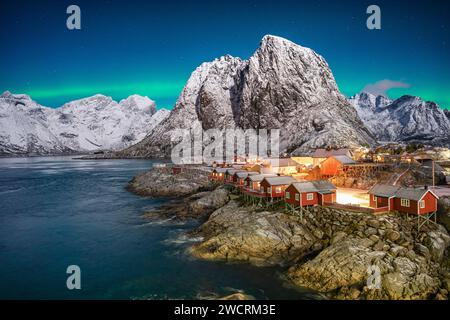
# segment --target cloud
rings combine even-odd
[[[387,97],[388,97],[387,93],[390,89],[397,88],[410,88],[411,86],[410,84],[399,81],[395,81],[387,79],[384,79],[379,81],[375,83],[366,85],[362,91],[376,95],[381,95]]]

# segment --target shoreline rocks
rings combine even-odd
[[[160,217],[173,219],[197,219],[204,223],[186,235],[192,238],[201,239],[187,249],[192,256],[204,260],[248,263],[258,266],[282,266],[286,268],[281,277],[291,286],[314,290],[332,299],[447,299],[450,288],[450,262],[449,251],[450,237],[443,226],[430,223],[417,230],[417,219],[393,214],[378,216],[323,207],[311,207],[304,212],[303,218],[285,213],[281,210],[269,210],[245,206],[237,196],[232,196],[229,188],[215,185],[208,180],[208,172],[198,167],[191,167],[174,176],[169,168],[157,168],[136,177],[130,182],[128,189],[142,195],[156,197],[178,197],[178,199],[146,214],[146,217]],[[374,289],[369,286],[370,270],[375,267],[379,269],[379,287]]]
[[[442,226],[432,224],[424,225],[418,232],[416,219],[408,219],[404,216],[388,215],[377,217],[371,215],[319,207],[310,208],[304,215],[303,220],[296,216],[289,215],[281,211],[265,211],[243,206],[237,201],[231,200],[228,204],[212,213],[208,220],[193,232],[190,236],[203,237],[203,241],[192,246],[187,250],[195,257],[206,260],[234,262],[245,262],[260,266],[280,265],[289,267],[283,277],[295,286],[315,290],[334,299],[447,299],[450,274],[447,249],[450,243],[450,237]],[[370,276],[369,268],[375,266],[380,270],[380,289],[369,289],[367,282]]]
[[[323,246],[320,239],[324,235],[314,228],[308,229],[299,223],[299,218],[281,213],[277,213],[266,211],[258,212],[242,206],[236,201],[232,200],[228,204],[214,212],[206,222],[190,235],[195,236],[202,235],[204,241],[191,247],[189,251],[195,257],[207,260],[216,260],[248,262],[260,266],[284,265],[298,260],[309,254],[319,251]]]
[[[154,168],[151,170],[140,174],[136,176],[131,180],[126,188],[129,191],[142,196],[155,197],[181,197],[190,195],[202,191],[208,191],[213,189],[214,185],[209,179],[209,172],[200,167],[196,167],[185,167],[181,173],[173,174],[171,168]]]
[[[194,194],[190,196],[177,200],[173,200],[167,204],[158,207],[151,211],[144,213],[143,218],[152,218],[165,219],[169,218],[175,220],[197,219],[204,220],[214,211],[224,206],[229,200],[229,190],[223,187],[219,187],[212,191],[206,191]]]

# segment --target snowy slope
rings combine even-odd
[[[179,128],[189,128],[194,121],[200,121],[205,129],[216,128],[220,129],[239,127],[245,129],[281,129],[281,151],[294,152],[306,152],[318,147],[341,147],[365,144],[373,144],[375,140],[362,123],[356,112],[339,91],[331,71],[326,61],[312,50],[301,46],[282,38],[268,35],[263,38],[259,47],[249,60],[243,60],[227,55],[211,62],[204,63],[194,71],[185,86],[169,118],[158,126],[141,142],[119,153],[119,156],[134,156],[145,157],[166,156],[170,155],[172,130]]]
[[[365,93],[361,93],[349,99],[349,102],[354,106],[362,120],[372,133],[381,141],[414,142],[418,142],[428,144],[450,146],[450,121],[443,110],[436,104],[432,102],[427,102],[418,97],[410,96],[404,96],[396,100],[392,101],[380,96],[376,97],[370,94]]]
[[[53,154],[111,149],[115,150],[127,147],[145,138],[146,134],[167,117],[170,111],[163,109],[157,112],[155,104],[150,98],[134,95],[118,103],[109,97],[99,95],[75,101],[70,102],[57,109],[47,108],[36,103],[28,95],[14,95],[6,91],[0,98],[0,154]]]

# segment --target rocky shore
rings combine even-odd
[[[423,226],[418,232],[416,219],[393,215],[380,217],[319,207],[312,208],[302,219],[279,211],[260,211],[241,206],[237,201],[230,201],[227,205],[215,211],[205,223],[192,233],[196,236],[201,236],[205,239],[188,250],[196,257],[209,260],[240,261],[259,265],[289,265],[285,275],[286,280],[299,287],[306,287],[328,295],[330,298],[345,299],[447,299],[450,283],[450,274],[446,249],[450,243],[450,238],[446,230],[441,226],[431,224]],[[367,281],[370,275],[367,268],[377,266],[380,271],[380,289],[369,289]]]
[[[206,191],[213,190],[214,184],[208,179],[209,173],[206,169],[200,166],[185,167],[183,171],[177,174],[172,174],[172,170],[170,167],[154,168],[151,170],[135,176],[128,184],[127,189],[132,192],[142,196],[153,197],[181,197],[193,194],[202,191]]]
[[[444,226],[430,223],[418,230],[416,218],[393,214],[376,216],[321,207],[311,208],[302,218],[286,213],[281,209],[271,211],[247,206],[226,187],[212,185],[203,170],[195,167],[192,172],[173,175],[165,168],[158,168],[132,179],[129,189],[140,194],[155,197],[160,196],[183,197],[173,208],[161,207],[159,214],[165,216],[169,214],[178,219],[194,218],[204,222],[196,229],[190,232],[188,236],[203,240],[191,246],[187,251],[198,259],[248,263],[258,266],[281,266],[285,269],[283,277],[288,284],[317,291],[333,299],[448,299],[450,288],[450,262],[448,249],[450,238]],[[379,286],[372,287],[369,278],[374,275],[379,279]],[[194,183],[187,178],[195,175]],[[371,273],[376,268],[380,273]]]

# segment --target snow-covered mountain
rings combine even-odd
[[[447,117],[450,121],[450,110],[448,109],[444,109],[444,113]]]
[[[39,154],[54,154],[103,150],[118,150],[129,146],[143,139],[146,135],[150,131],[168,116],[170,112],[164,109],[156,111],[155,103],[147,97],[134,95],[118,103],[111,98],[101,95],[70,102],[57,109],[48,108],[38,104],[26,95],[17,95],[6,92],[0,96],[0,155],[20,154],[24,155]]]
[[[362,123],[355,110],[339,91],[331,71],[325,60],[311,49],[302,47],[283,38],[267,35],[262,40],[260,46],[249,60],[243,60],[227,55],[211,62],[204,63],[193,72],[180,95],[170,116],[158,126],[141,142],[119,153],[118,156],[144,156],[151,157],[170,155],[172,129],[189,128],[194,121],[200,121],[204,129],[216,128],[271,129],[281,129],[281,150],[288,152],[306,152],[318,147],[346,147],[364,144],[373,144],[375,140]]]
[[[450,146],[450,120],[443,110],[436,103],[423,101],[421,98],[412,96],[403,96],[396,100],[392,101],[382,96],[375,96],[369,93],[363,92],[350,98],[349,101],[356,109],[360,117],[371,132],[380,141],[413,142],[419,142],[434,145],[439,145]]]

